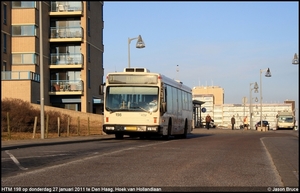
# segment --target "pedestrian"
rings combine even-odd
[[[232,129],[233,130],[234,130],[235,120],[234,114],[231,119]]]
[[[243,121],[244,129],[245,130],[249,129],[248,128],[248,121],[247,116],[245,116]]]
[[[207,114],[206,119],[206,127],[209,131],[211,120],[212,120],[209,114]]]

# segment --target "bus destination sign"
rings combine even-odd
[[[113,75],[108,75],[108,82],[111,84],[156,84],[158,83],[158,79],[157,75],[119,75],[115,74]]]

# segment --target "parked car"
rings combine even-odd
[[[262,122],[262,126],[265,127],[267,127],[269,131],[269,124],[268,121],[264,120]],[[260,128],[261,122],[260,121],[256,123],[255,125],[256,131],[259,126]]]

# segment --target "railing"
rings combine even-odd
[[[83,8],[82,1],[52,1],[51,4],[51,12],[67,12],[82,11],[82,6]]]
[[[29,71],[2,71],[1,74],[1,80],[32,80],[36,82],[40,82],[40,75],[36,73]]]
[[[12,1],[12,5],[11,3],[13,9],[16,8],[36,8],[36,1]]]
[[[63,54],[59,53],[61,54],[51,54],[50,59],[50,65],[68,65],[66,64],[73,65],[79,65],[83,64],[83,57],[81,53],[75,54]]]
[[[50,30],[51,38],[82,38],[83,36],[83,31],[82,27],[51,27]]]
[[[83,81],[81,80],[51,80],[51,86],[50,91],[53,92],[60,92],[77,91],[83,91]]]

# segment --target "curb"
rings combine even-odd
[[[83,137],[75,139],[69,138],[64,138],[46,139],[42,139],[38,141],[13,141],[12,143],[8,142],[2,142],[1,151],[9,150],[13,149],[30,147],[37,146],[59,145],[64,144],[77,143],[81,143],[95,141],[104,140],[108,140],[113,138],[113,136],[107,135],[102,135],[104,136],[92,137]],[[3,143],[7,143],[8,144],[3,144]]]

